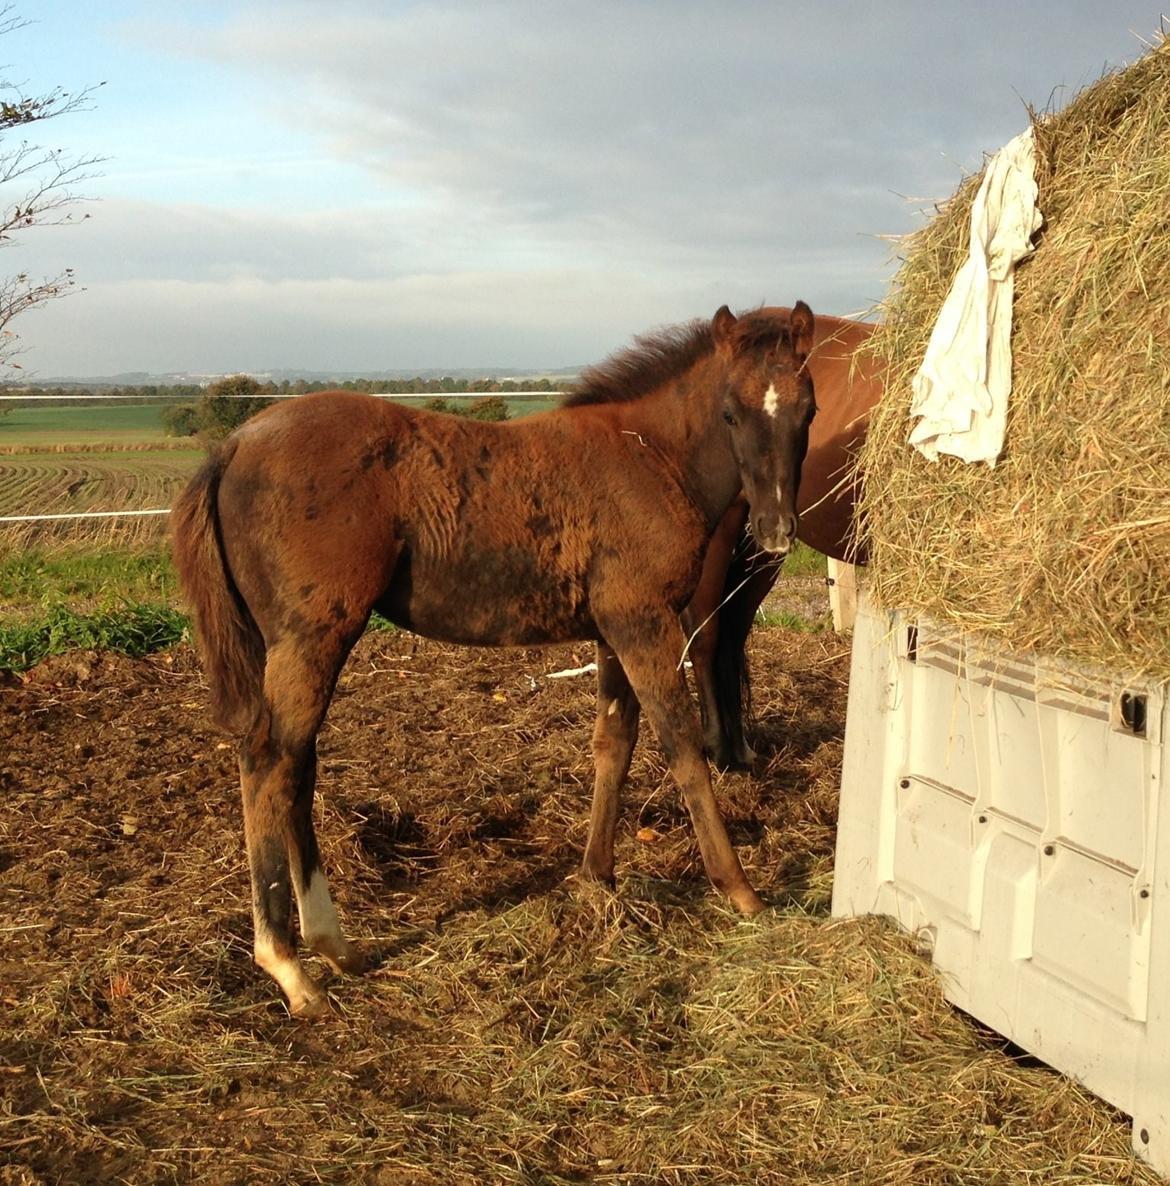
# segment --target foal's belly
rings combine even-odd
[[[417,560],[407,551],[396,566],[390,586],[374,607],[395,624],[432,639],[471,645],[506,646],[589,640],[599,637],[588,604],[584,575],[538,565],[530,554],[520,549],[499,551],[442,564]]]

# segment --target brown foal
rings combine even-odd
[[[696,590],[709,538],[743,493],[759,546],[778,556],[795,541],[798,482],[816,404],[806,359],[814,341],[814,315],[799,301],[791,311],[761,310],[737,318],[724,307],[711,319],[638,339],[635,346],[583,374],[581,391],[556,410],[500,424],[474,422],[340,391],[300,397],[268,408],[228,437],[186,489],[173,512],[176,561],[192,609],[217,720],[240,734],[239,764],[253,896],[255,960],[278,981],[295,1015],[327,1011],[327,997],[298,959],[292,916],[295,898],[302,941],[339,971],[360,972],[363,958],[343,936],[320,863],[312,816],[318,734],[343,663],[374,608],[404,628],[435,639],[494,647],[592,639],[598,645],[598,710],[593,735],[596,783],[581,876],[612,883],[619,796],[644,710],[682,790],[709,878],[745,914],[763,908],[736,858],[714,797],[699,728],[680,668],[685,639],[678,617]]]

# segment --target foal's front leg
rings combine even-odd
[[[700,731],[679,663],[685,641],[678,619],[666,613],[656,618],[646,614],[636,630],[620,629],[608,636],[647,717],[658,736],[671,772],[680,786],[692,821],[706,872],[713,885],[723,892],[742,913],[752,915],[763,909],[764,904],[747,879],[732,846],[713,793],[708,765],[703,752]]]
[[[601,881],[613,886],[614,878],[614,840],[621,788],[626,778],[638,733],[639,704],[616,654],[608,645],[600,642],[597,646],[598,702],[593,737],[595,776],[589,831],[580,872],[582,879]]]
[[[721,711],[716,664],[722,626],[723,600],[727,575],[748,511],[747,502],[739,498],[727,511],[708,542],[699,582],[689,604],[681,616],[699,700],[704,748],[709,758],[722,770],[733,766],[737,757],[728,743],[728,732]]]

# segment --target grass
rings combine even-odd
[[[108,650],[138,658],[190,639],[191,630],[168,547],[95,552],[89,549],[61,551],[34,549],[0,557],[0,670],[22,671],[47,657],[73,650]],[[372,614],[368,630],[392,630],[396,628],[380,614]]]
[[[832,627],[832,619],[830,615],[814,618],[810,618],[798,613],[784,610],[776,611],[761,609],[756,615],[756,624],[769,627],[779,627],[800,632],[817,633]]]
[[[24,618],[50,605],[63,604],[91,608],[117,600],[129,602],[157,602],[177,607],[182,600],[168,545],[160,543],[148,547],[94,550],[90,547],[34,547],[0,555],[0,612]],[[779,586],[786,580],[824,576],[825,556],[800,543],[781,568]],[[800,628],[808,621],[793,614],[791,623],[780,613],[773,623]]]
[[[826,569],[826,556],[799,541],[793,550],[785,559],[781,570],[780,579],[795,577],[824,576]]]
[[[94,405],[14,407],[0,415],[0,448],[41,447],[75,443],[123,445],[175,441],[165,435],[161,417],[167,405],[95,401]],[[561,397],[549,395],[548,399],[510,399],[504,395],[512,419],[558,406]],[[442,396],[457,407],[485,397],[481,394],[464,396]],[[402,401],[417,407],[420,400]],[[199,394],[192,393],[192,403]]]
[[[176,575],[167,547],[158,545],[140,550],[93,551],[89,549],[56,551],[39,548],[16,552],[0,558],[0,602],[6,611],[24,616],[49,604],[67,603],[73,606],[90,606],[116,599],[128,602],[156,602],[177,606],[179,595]]]
[[[76,650],[105,650],[138,658],[170,647],[190,637],[189,619],[178,611],[161,605],[128,603],[91,614],[79,614],[62,605],[54,606],[36,620],[0,626],[0,670],[25,670],[49,656]]]
[[[50,656],[74,650],[108,650],[136,657],[162,650],[190,637],[190,622],[182,610],[176,575],[167,549],[159,545],[150,549],[101,551],[89,549],[62,551],[35,549],[13,552],[0,558],[0,670],[21,671]]]

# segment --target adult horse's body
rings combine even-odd
[[[744,648],[755,614],[777,578],[782,560],[755,547],[746,529],[747,509],[741,500],[731,505],[712,538],[697,592],[683,619],[688,634],[693,634],[690,651],[700,703],[705,747],[709,757],[721,768],[749,765],[753,756],[744,736],[743,724],[746,671]],[[848,476],[852,460],[864,437],[870,411],[881,395],[883,385],[871,361],[853,357],[874,330],[874,324],[821,315],[817,318],[814,345],[807,362],[815,385],[818,413],[810,428],[808,449],[800,481],[798,538],[829,557],[864,564],[864,549],[855,536],[853,517],[856,491]],[[782,316],[785,310],[764,310]]]
[[[699,731],[680,671],[684,639],[678,615],[694,595],[709,537],[743,491],[760,547],[782,555],[794,540],[797,489],[815,403],[805,360],[815,334],[812,313],[800,302],[791,312],[717,313],[714,320],[653,336],[583,376],[583,391],[558,410],[503,424],[476,423],[341,392],[304,397],[265,410],[230,437],[190,484],[174,510],[176,562],[195,617],[217,718],[238,731],[246,839],[252,878],[256,961],[279,982],[295,1014],[326,1010],[326,997],[298,960],[290,910],[295,893],[302,939],[338,970],[359,971],[363,960],[342,935],[319,860],[311,814],[318,733],[342,664],[374,608],[405,628],[439,639],[486,646],[594,639],[598,650],[598,713],[594,731],[595,787],[582,876],[612,882],[618,799],[644,709],[684,794],[709,878],[746,914],[763,907],[734,854],[713,796]]]

